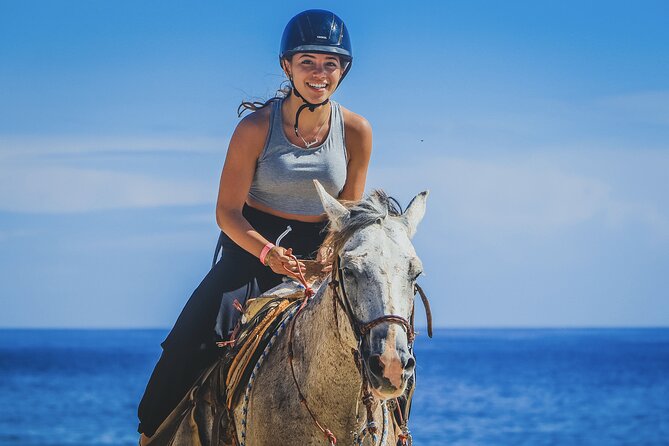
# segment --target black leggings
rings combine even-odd
[[[281,283],[282,277],[260,263],[257,257],[244,250],[223,234],[221,238],[223,253],[220,261],[214,265],[187,302],[170,333],[162,344],[163,352],[153,371],[138,409],[140,423],[137,431],[151,437],[163,421],[177,405],[201,373],[217,359],[219,353],[214,341],[227,339],[240,314],[231,305],[236,298],[243,304],[246,298],[257,295]],[[291,230],[281,242],[282,246],[292,248],[295,255],[302,258],[313,258],[325,235],[325,223],[308,223],[280,218],[260,211],[246,205],[242,213],[256,231],[272,242],[290,226]]]

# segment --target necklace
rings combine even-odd
[[[330,119],[331,109],[330,107],[330,112],[327,117],[321,124],[319,127],[313,140],[309,142],[306,141],[304,137],[300,134],[298,129],[296,128],[295,127],[295,132],[297,136],[301,139],[307,149],[310,148],[315,145],[320,141],[320,135],[323,128],[326,122]]]

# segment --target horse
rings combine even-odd
[[[196,411],[189,422],[182,423],[167,445],[198,444],[253,446],[284,445],[357,445],[392,446],[411,443],[407,422],[394,423],[393,411],[400,411],[396,399],[412,388],[416,363],[412,348],[414,335],[413,320],[415,293],[419,292],[428,313],[428,332],[431,336],[429,305],[416,280],[424,269],[411,241],[425,212],[428,191],[424,191],[413,198],[405,211],[401,212],[385,193],[377,190],[360,201],[345,206],[328,194],[318,182],[314,182],[329,221],[329,233],[325,243],[333,260],[329,282],[319,287],[315,294],[308,293],[302,304],[293,308],[276,332],[254,368],[242,395],[230,410],[233,438],[219,440],[217,410]],[[216,400],[219,386],[208,383],[208,400]],[[207,439],[201,442],[193,441],[195,437]]]
[[[378,191],[348,208],[327,193],[319,183],[314,182],[330,223],[330,245],[334,259],[330,286],[322,286],[300,314],[294,315],[289,327],[277,341],[254,377],[252,386],[233,412],[239,444],[246,446],[273,445],[321,445],[336,442],[346,445],[372,441],[375,445],[396,445],[401,432],[391,432],[386,402],[402,395],[414,372],[416,362],[410,347],[414,335],[412,322],[416,280],[424,269],[410,241],[425,213],[427,191],[418,194],[401,215],[386,195]]]

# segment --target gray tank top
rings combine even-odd
[[[250,198],[275,210],[300,215],[321,215],[324,211],[312,179],[317,179],[332,196],[337,197],[345,184],[347,173],[347,157],[345,144],[344,123],[342,113],[338,103],[331,101],[330,133],[321,145],[306,149],[292,144],[287,138],[283,129],[281,110],[282,99],[271,103],[270,126],[265,146],[258,160],[252,184],[249,193]]]

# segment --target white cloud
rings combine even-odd
[[[624,113],[628,117],[635,121],[648,122],[653,122],[663,124],[669,124],[669,91],[647,91],[630,94],[613,96],[605,98],[600,101],[601,105],[608,109]]]
[[[599,210],[607,194],[606,186],[596,181],[567,175],[561,172],[533,168],[529,166],[498,165],[462,160],[451,160],[444,173],[449,180],[445,183],[447,199],[460,217],[467,223],[482,226],[496,226],[540,230],[544,230],[577,223],[589,219]]]
[[[384,187],[391,195],[408,191],[415,193],[426,188],[431,188],[429,211],[437,213],[443,221],[479,230],[521,231],[531,233],[545,233],[580,224],[601,216],[611,225],[625,224],[633,221],[643,223],[665,237],[669,232],[669,222],[665,211],[656,203],[619,198],[614,195],[612,186],[605,181],[561,169],[554,163],[534,159],[530,161],[507,163],[444,157],[401,167],[371,168],[368,185],[372,187]],[[401,197],[406,200],[411,197]]]
[[[11,229],[7,230],[0,230],[0,242],[4,242],[11,239],[16,238],[22,238],[33,237],[37,235],[38,231],[34,230],[20,229]]]
[[[525,231],[544,233],[576,225],[600,216],[613,227],[635,222],[643,224],[664,237],[669,236],[669,203],[660,198],[667,184],[658,177],[668,159],[662,151],[624,151],[603,153],[583,148],[574,150],[564,146],[560,152],[536,153],[531,157],[506,150],[486,159],[467,157],[431,157],[398,167],[394,164],[382,166],[372,163],[368,183],[368,187],[382,187],[392,194],[413,193],[431,187],[430,209],[448,222],[486,230]],[[155,175],[69,166],[67,160],[60,160],[60,164],[45,164],[41,155],[50,152],[124,150],[144,150],[161,147],[179,150],[195,146],[220,149],[220,141],[169,140],[171,142],[150,139],[94,141],[90,140],[61,140],[17,139],[13,150],[4,150],[0,138],[0,157],[6,157],[0,165],[0,211],[60,213],[173,205],[213,204],[216,197],[210,179],[176,177],[172,175]],[[399,196],[406,202],[412,196]]]
[[[20,167],[10,168],[3,166],[0,170],[0,210],[14,212],[67,213],[127,208],[138,208],[171,205],[189,205],[211,203],[216,200],[210,184],[195,180],[179,180],[168,178],[160,178],[144,175],[93,169],[83,169],[68,167]]]
[[[14,136],[0,135],[0,210],[14,212],[64,213],[174,205],[188,205],[212,203],[215,199],[215,189],[201,178],[184,179],[168,175],[155,175],[117,171],[106,168],[85,168],[73,166],[68,159],[49,159],[44,157],[74,154],[130,153],[140,151],[161,151],[210,152],[223,152],[224,141],[214,138],[159,138],[149,137],[127,138],[97,136],[71,137],[63,136],[47,137]]]
[[[83,153],[87,154],[107,152],[166,151],[211,152],[223,152],[227,146],[227,140],[222,138],[200,137],[155,137],[151,136],[133,137],[121,137],[101,135],[87,136],[24,136],[0,135],[0,158],[19,157],[52,154],[76,154]]]
[[[212,215],[209,222],[212,231],[192,230],[170,230],[160,232],[159,228],[152,233],[129,235],[114,237],[97,237],[93,239],[76,239],[68,244],[68,249],[85,252],[108,252],[133,253],[158,252],[167,252],[171,254],[177,252],[190,251],[201,252],[213,248],[216,241],[214,237],[216,226]]]

